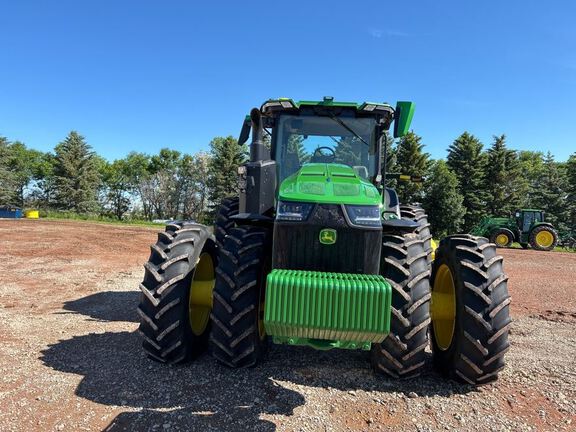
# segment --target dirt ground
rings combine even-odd
[[[514,322],[506,367],[497,382],[476,389],[443,380],[431,368],[420,379],[396,382],[371,373],[367,353],[359,351],[318,352],[311,349],[272,346],[265,363],[255,369],[229,370],[217,364],[207,355],[189,365],[173,367],[158,364],[146,358],[140,347],[136,312],[142,268],[156,235],[153,229],[75,222],[0,220],[0,431],[125,430],[250,431],[445,430],[576,430],[576,254],[501,249],[508,275]]]

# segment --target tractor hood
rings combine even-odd
[[[376,205],[381,204],[381,198],[376,187],[368,181],[358,176],[352,168],[346,165],[338,164],[310,163],[304,165],[298,172],[287,178],[281,183],[279,190],[279,200],[333,204]]]

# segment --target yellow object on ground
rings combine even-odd
[[[432,260],[436,259],[435,258],[435,253],[438,246],[438,243],[433,239],[431,239],[432,254]]]
[[[38,219],[39,217],[39,211],[37,210],[26,210],[24,213],[25,218],[32,219]]]

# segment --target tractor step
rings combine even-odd
[[[296,270],[274,269],[267,277],[264,324],[267,334],[272,335],[276,343],[285,343],[295,345],[308,345],[318,349],[343,348],[356,348],[369,349],[371,343],[382,342],[390,330],[390,320],[392,291],[391,286],[385,278],[379,275],[334,273]]]

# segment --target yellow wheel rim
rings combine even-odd
[[[456,299],[454,279],[450,270],[446,264],[442,264],[439,268],[434,279],[430,309],[433,328],[436,342],[439,348],[444,351],[450,347],[454,334],[456,311]]]
[[[496,238],[496,244],[499,246],[504,246],[508,244],[509,240],[509,239],[507,235],[502,233],[503,234],[498,234]]]
[[[536,243],[541,247],[545,247],[543,248],[549,247],[553,244],[554,240],[554,236],[548,231],[541,231],[536,234],[536,239],[535,237]]]
[[[212,306],[212,295],[215,283],[215,270],[213,258],[209,253],[202,253],[196,266],[190,288],[189,295],[189,321],[192,332],[198,336],[202,335],[207,327]]]

